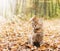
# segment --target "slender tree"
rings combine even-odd
[[[55,9],[55,15],[57,15],[57,0],[56,0]]]
[[[46,7],[47,9],[47,0],[44,0],[44,14],[45,16],[47,12],[45,11],[47,11]]]

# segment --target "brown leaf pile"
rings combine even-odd
[[[27,43],[30,35],[34,33],[33,30],[33,26],[32,28],[31,22],[27,21],[25,21],[19,20],[19,22],[9,21],[5,22],[7,23],[1,24],[0,25],[0,51],[60,51],[60,21],[56,20],[43,20],[43,42],[40,46],[40,47],[37,48],[37,47]]]

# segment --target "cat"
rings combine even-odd
[[[43,32],[42,27],[43,25],[41,20],[43,20],[37,17],[34,17],[32,20],[32,25],[34,33],[32,36],[32,44],[38,47],[39,47],[42,42],[43,38]]]

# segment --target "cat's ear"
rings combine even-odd
[[[30,21],[34,20],[36,16],[35,15],[28,21]]]

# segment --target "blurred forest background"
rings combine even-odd
[[[0,0],[0,16],[7,17],[5,18],[10,18],[14,15],[18,17],[24,17],[29,18],[35,15],[37,15],[37,17],[44,17],[49,18],[56,17],[60,17],[60,0]]]

